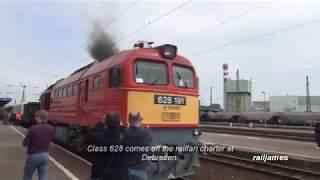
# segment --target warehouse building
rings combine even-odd
[[[253,111],[256,112],[269,112],[270,110],[270,102],[268,101],[253,101]]]
[[[306,112],[307,106],[307,100],[306,96],[301,96],[289,95],[287,96],[270,96],[270,111],[273,112]],[[311,113],[312,112],[320,112],[320,96],[310,96]]]

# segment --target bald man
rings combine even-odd
[[[141,116],[139,112],[131,112],[128,117],[129,123],[129,128],[125,131],[123,140],[123,144],[126,146],[142,146],[146,147],[151,145],[152,139],[152,135],[150,130],[145,128],[141,128],[143,118]],[[128,174],[129,180],[147,180],[147,176],[146,171],[148,165],[148,161],[144,161],[143,162],[142,157],[145,152],[128,152],[127,154],[126,152],[126,157],[128,169]]]

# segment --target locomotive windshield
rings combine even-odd
[[[174,65],[173,68],[173,75],[174,85],[179,87],[192,88],[194,87],[193,72],[190,68],[182,67],[183,66],[178,66]]]
[[[165,64],[152,62],[143,61],[141,60],[142,61],[137,61],[135,64],[135,82],[138,83],[148,84],[157,85],[164,85],[168,84],[167,75],[167,67]]]

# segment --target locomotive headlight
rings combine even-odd
[[[172,45],[168,44],[164,44],[166,45],[159,46],[158,48],[160,51],[161,56],[162,56],[167,59],[174,59],[176,57],[177,53],[177,46]]]
[[[196,136],[200,136],[202,134],[200,130],[198,129],[194,129],[193,131],[193,135]]]

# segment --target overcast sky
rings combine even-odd
[[[320,95],[320,56],[319,51],[320,33],[320,2],[311,1],[194,1],[187,3],[183,1],[168,2],[154,1],[126,1],[118,2],[107,1],[93,3],[89,2],[0,2],[0,46],[1,50],[0,61],[0,96],[5,96],[5,91],[11,97],[21,100],[21,91],[20,82],[27,84],[27,101],[35,100],[45,87],[58,79],[66,76],[76,69],[92,61],[86,50],[86,43],[94,21],[98,19],[104,23],[107,31],[117,43],[119,50],[130,49],[135,41],[140,40],[153,41],[157,44],[169,43],[176,44],[180,55],[189,58],[196,68],[200,81],[200,92],[201,100],[205,103],[209,103],[209,88],[213,86],[214,102],[222,103],[222,63],[228,63],[230,68],[230,77],[234,79],[236,69],[240,68],[240,79],[253,79],[253,100],[263,100],[262,91],[266,91],[267,97],[277,95],[305,95],[305,76],[309,74],[311,83],[311,95]],[[170,13],[166,13],[180,6],[180,8]],[[148,21],[149,25],[141,29]],[[294,27],[305,23],[309,23],[302,26]],[[118,18],[110,24],[114,17]]]

